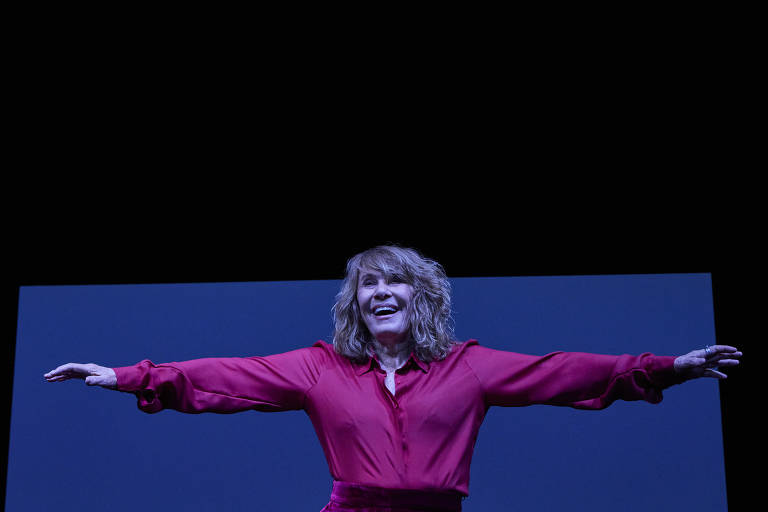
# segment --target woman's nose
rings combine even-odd
[[[391,293],[389,287],[389,286],[386,282],[382,280],[383,281],[379,281],[375,291],[375,296],[378,297],[385,296],[389,296]]]

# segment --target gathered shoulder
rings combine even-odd
[[[335,366],[344,365],[350,365],[355,366],[355,363],[347,357],[336,352],[334,345],[323,340],[317,340],[310,348],[314,356],[323,360],[326,365],[331,365]]]
[[[323,340],[317,340],[309,349],[318,357],[326,358],[336,360],[334,359],[343,358],[341,355],[336,353],[333,345]]]
[[[325,351],[329,351],[329,349],[332,353],[334,350],[333,345],[323,340],[318,340],[311,346],[313,347],[317,347],[322,349]]]
[[[445,359],[454,358],[461,358],[469,350],[474,346],[479,346],[478,340],[474,339],[469,339],[465,341],[455,341],[451,351]]]
[[[452,354],[461,352],[465,351],[472,346],[479,345],[479,341],[476,339],[469,339],[465,341],[456,341],[452,350]]]

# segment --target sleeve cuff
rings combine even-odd
[[[674,370],[674,362],[677,357],[671,356],[654,356],[650,364],[647,369],[651,383],[656,387],[660,389],[664,389],[669,387],[686,381],[688,379]]]
[[[134,366],[112,368],[116,375],[117,383],[117,391],[134,392],[140,390],[142,387],[141,383],[144,372],[136,365]]]

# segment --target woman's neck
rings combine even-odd
[[[414,345],[412,339],[407,339],[401,342],[384,343],[374,339],[373,344],[374,349],[378,357],[381,367],[386,371],[395,371],[404,365],[410,356]]]

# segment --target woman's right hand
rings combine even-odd
[[[117,389],[117,382],[116,375],[113,369],[101,366],[91,363],[86,364],[74,363],[67,363],[43,375],[48,382],[57,382],[75,378],[84,379],[86,384],[92,386],[96,385],[111,389]]]

